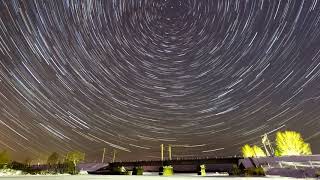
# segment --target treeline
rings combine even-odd
[[[300,133],[293,131],[282,131],[284,132],[279,131],[276,135],[275,143],[271,143],[265,136],[262,139],[262,143],[264,147],[265,151],[260,147],[256,145],[251,146],[248,144],[244,145],[241,150],[242,150],[243,157],[255,157],[276,156],[283,156],[304,155],[311,155],[312,153],[310,146],[310,144],[304,142],[304,140],[301,135]],[[272,147],[275,146],[275,148]]]
[[[85,159],[85,154],[81,152],[77,151],[73,151],[68,153],[62,158],[57,152],[53,152],[48,158],[46,164],[36,164],[32,163],[31,159],[27,158],[24,163],[20,162],[12,161],[10,157],[10,154],[5,150],[3,150],[0,154],[0,169],[6,169],[21,170],[23,173],[28,174],[66,174],[64,173],[73,174],[77,174],[79,173],[79,169],[77,169],[77,164]]]

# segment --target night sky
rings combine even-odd
[[[310,143],[314,154],[320,151],[320,2],[316,0],[153,0],[88,0],[84,1],[72,0],[1,0],[0,5],[0,149],[7,149],[14,159],[22,160],[28,157],[42,159],[55,151],[61,154],[74,150],[86,152],[86,161],[100,161],[104,146],[107,150],[106,161],[110,161],[113,148],[118,151],[117,160],[160,159],[160,143],[176,145],[173,149],[173,158],[183,158],[240,155],[240,147],[246,143],[261,145],[261,135],[268,133],[272,141],[277,130],[293,130],[301,132],[306,141]]]

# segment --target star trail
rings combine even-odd
[[[117,149],[117,160],[160,159],[160,143],[173,145],[173,158],[184,157],[205,157],[239,155],[241,146],[246,143],[261,145],[261,135],[268,132],[272,138],[277,130],[293,130],[301,132],[306,141],[310,143],[314,153],[320,153],[320,78],[320,2],[316,0],[118,0],[42,0],[1,0],[0,5],[0,149],[8,149],[15,159],[35,158],[46,156],[55,151],[62,154],[72,150],[79,150],[85,152],[87,161],[100,161],[103,148],[108,149],[106,159],[111,159],[111,150]]]

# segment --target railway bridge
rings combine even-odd
[[[174,173],[195,173],[199,171],[200,165],[204,164],[206,167],[206,172],[226,172],[231,173],[233,167],[238,167],[240,159],[244,159],[241,157],[218,157],[216,158],[194,159],[182,159],[168,160],[160,161],[162,160],[152,161],[141,161],[119,162],[114,162],[110,163],[106,166],[101,168],[94,171],[88,173],[95,174],[108,174],[114,168],[119,167],[123,167],[127,169],[127,170],[131,170],[135,167],[143,167],[144,172],[159,172],[159,169],[164,166],[169,165],[173,166]]]

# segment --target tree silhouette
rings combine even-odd
[[[10,157],[9,153],[5,150],[3,150],[0,154],[0,164],[6,164],[10,162]]]
[[[253,148],[248,144],[247,144],[242,147],[242,151],[243,157],[254,157],[255,155]]]
[[[57,164],[60,156],[59,155],[57,152],[54,152],[48,157],[47,164],[51,165],[56,164]]]
[[[29,157],[27,157],[24,161],[25,165],[26,165],[30,166],[32,161],[33,160]]]
[[[73,151],[68,153],[67,152],[66,159],[67,163],[70,162],[72,163],[74,167],[73,168],[73,174],[76,174],[76,167],[79,162],[83,161],[85,157],[85,153],[84,153],[77,151]]]
[[[259,147],[255,145],[252,147],[254,154],[254,156],[257,157],[265,157],[266,155],[266,153]]]
[[[308,155],[312,154],[311,149],[309,144],[304,142],[303,138],[302,138],[300,133],[292,131],[285,131],[283,132],[278,132],[276,136],[276,146],[275,155],[277,156],[281,156],[300,155]]]
[[[252,147],[249,145],[247,144],[242,147],[242,151],[243,157],[265,157],[266,155],[264,151],[259,147],[255,145]]]

